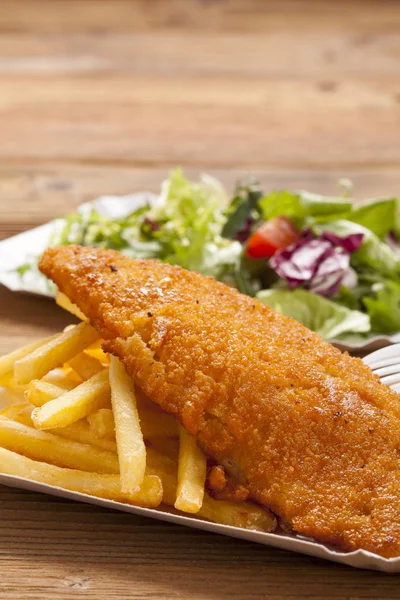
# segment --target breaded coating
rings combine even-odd
[[[365,549],[389,557],[400,555],[400,405],[398,396],[381,382],[361,360],[342,353],[297,322],[210,278],[159,262],[131,260],[114,251],[70,246],[46,250],[39,267],[87,316],[105,340],[104,348],[121,359],[136,383],[149,398],[177,417],[208,455],[224,467],[248,489],[251,498],[269,508],[297,532],[348,550]]]

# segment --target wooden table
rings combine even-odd
[[[340,176],[353,178],[358,196],[391,195],[400,191],[400,4],[395,0],[332,1],[194,0],[157,1],[107,0],[0,0],[0,237],[6,237],[73,210],[79,203],[105,193],[124,193],[145,189],[156,190],[170,167],[181,164],[191,177],[206,169],[231,187],[239,175],[251,171],[268,187],[305,187],[310,190],[334,193]],[[246,598],[292,599],[319,598],[398,598],[398,583],[394,577],[372,572],[363,572],[313,559],[218,536],[36,494],[0,488],[0,599],[59,598],[123,599]],[[51,301],[14,294],[0,288],[0,353],[58,329],[69,320]]]

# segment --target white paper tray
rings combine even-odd
[[[343,552],[333,547],[316,542],[311,539],[295,534],[291,535],[283,532],[273,533],[263,533],[209,522],[198,518],[182,515],[167,507],[163,508],[151,509],[137,507],[127,504],[99,498],[28,480],[24,478],[0,474],[0,484],[12,487],[38,492],[105,507],[121,511],[195,528],[278,548],[340,563],[359,568],[376,570],[385,572],[400,573],[400,558],[386,559],[367,551]],[[0,387],[0,409],[9,403],[9,394],[4,394],[5,389]]]
[[[57,487],[30,481],[26,479],[7,475],[0,475],[0,484],[10,487],[23,489],[96,505],[159,520],[173,523],[249,541],[340,563],[354,567],[395,573],[400,572],[400,559],[385,559],[366,551],[359,551],[344,553],[327,546],[299,536],[294,536],[283,533],[265,533],[237,528],[209,522],[199,519],[171,513],[166,510],[141,508],[122,503],[102,499],[67,490]]]
[[[196,528],[312,556],[348,565],[354,567],[389,572],[400,572],[400,558],[392,559],[385,559],[367,551],[343,552],[303,537],[284,533],[264,533],[216,524],[199,519],[172,513],[161,509],[147,509],[85,495],[78,493],[16,477],[0,474],[0,483],[7,486],[30,490],[106,507],[143,516]],[[0,282],[11,290],[28,292],[48,296],[52,296],[45,284],[27,280],[23,283],[13,269],[27,261],[32,256],[41,254],[48,245],[52,230],[52,223],[41,226],[0,242]],[[155,202],[158,197],[143,193],[122,197],[106,197],[98,199],[94,204],[96,209],[104,215],[113,216],[127,214],[145,201]],[[336,344],[343,349],[358,350],[373,349],[400,341],[400,334],[391,337],[377,336],[364,340],[352,339],[345,343],[341,341]],[[0,407],[3,400],[0,393]],[[82,210],[88,205],[82,205]]]

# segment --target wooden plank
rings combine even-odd
[[[0,347],[0,356],[37,339],[40,339],[60,331],[69,324],[76,322],[76,319],[55,305],[53,300],[29,294],[17,294],[8,290],[0,285],[0,306],[1,324]]]
[[[146,75],[88,77],[84,78],[65,76],[2,77],[0,108],[5,116],[11,111],[39,109],[43,106],[47,109],[59,105],[61,109],[69,105],[72,117],[75,108],[80,109],[100,107],[106,111],[110,106],[115,109],[130,107],[134,110],[143,106],[156,107],[202,108],[247,109],[268,110],[272,112],[298,113],[319,111],[324,115],[351,111],[384,109],[399,114],[400,82],[396,78],[388,77],[377,80],[342,79],[332,86],[318,80],[296,81],[282,78],[276,81],[258,77],[249,78],[224,76],[215,80],[210,77],[185,77],[185,86],[182,85],[182,76],[163,77]]]
[[[206,0],[153,0],[149,2],[145,0],[100,0],[94,1],[66,0],[0,0],[0,31],[16,33],[30,31],[45,32],[73,32],[80,31],[102,33],[106,30],[131,31],[165,28],[171,29],[216,30],[225,31],[272,30],[278,27],[289,27],[295,24],[297,28],[316,29],[335,26],[342,29],[347,28],[355,31],[360,28],[377,29],[384,27],[390,27],[400,22],[397,0],[387,0],[380,2],[373,0],[339,0],[335,2],[324,0],[317,2],[310,0],[282,0],[278,2],[271,0],[224,0],[224,2],[210,2]]]
[[[399,10],[390,2],[390,17],[385,7],[377,17],[373,1],[357,12],[358,2],[344,3],[339,28],[332,12],[332,3],[322,2],[313,13],[309,3],[284,3],[283,9],[275,3],[265,3],[268,16],[276,20],[277,28],[268,28],[268,34],[223,33],[153,29],[132,35],[109,33],[116,24],[104,18],[112,4],[104,2],[96,7],[105,27],[104,33],[5,35],[0,39],[0,124],[4,140],[0,148],[1,159],[77,160],[76,161],[120,161],[126,164],[172,164],[177,162],[186,165],[368,165],[376,159],[380,165],[398,164],[400,143],[396,132],[399,125],[400,26],[396,16]],[[238,2],[224,2],[224,15],[244,13],[255,22],[265,13],[260,4],[251,2],[243,12]],[[53,10],[65,11],[65,2],[42,5],[48,23],[54,18]],[[20,23],[33,9],[33,3],[21,3]],[[144,16],[147,14],[140,2],[122,6]],[[184,10],[179,2],[171,9],[161,8],[156,15]],[[384,29],[368,29],[373,22],[386,18]],[[297,19],[306,14],[312,30],[300,26]],[[92,3],[83,3],[83,22],[86,9],[92,19]],[[347,28],[349,14],[356,20]],[[367,18],[371,10],[376,20]],[[34,31],[36,21],[33,18],[31,30]]]
[[[79,597],[95,600],[106,598],[111,600],[152,598],[169,600],[188,599],[240,600],[244,598],[278,600],[321,598],[328,600],[343,598],[344,590],[347,598],[398,598],[398,585],[395,577],[367,571],[363,572],[319,560],[198,531],[58,499],[52,499],[45,496],[1,487],[0,526],[0,564],[3,572],[1,596],[3,600],[18,600],[22,598],[59,598],[63,600]],[[79,531],[79,541],[75,535]]]
[[[315,26],[311,31],[288,20],[286,25],[267,30],[253,31],[248,35],[242,32],[153,30],[146,32],[139,31],[120,33],[106,29],[102,35],[93,33],[53,34],[22,33],[17,35],[5,32],[0,38],[0,74],[25,75],[30,78],[34,75],[76,74],[80,75],[133,74],[148,76],[160,75],[165,76],[182,75],[193,77],[214,76],[213,83],[218,84],[217,76],[244,76],[249,84],[251,77],[270,77],[279,81],[282,77],[289,77],[295,81],[307,78],[317,78],[327,86],[338,78],[355,75],[359,78],[374,78],[379,81],[386,76],[400,76],[400,3],[393,10],[393,22],[371,32],[366,28],[356,30],[353,26],[340,31],[335,26],[323,28]],[[188,89],[187,83],[180,88]]]
[[[62,81],[36,78],[35,82],[3,79],[0,118],[2,136],[0,159],[46,159],[88,161],[121,161],[127,164],[166,164],[232,166],[243,165],[332,166],[397,164],[400,157],[400,139],[398,135],[400,123],[399,80],[385,82],[381,87],[376,83],[344,83],[338,91],[309,82],[283,82],[228,80],[214,83],[210,80],[186,81],[187,92],[182,91],[183,84],[176,80],[110,79],[103,77],[100,82],[72,78]]]

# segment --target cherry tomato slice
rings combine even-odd
[[[270,258],[279,250],[285,248],[298,240],[300,236],[299,233],[292,223],[285,216],[279,216],[271,219],[262,224],[250,237],[247,243],[246,250],[247,257],[256,258]]]

